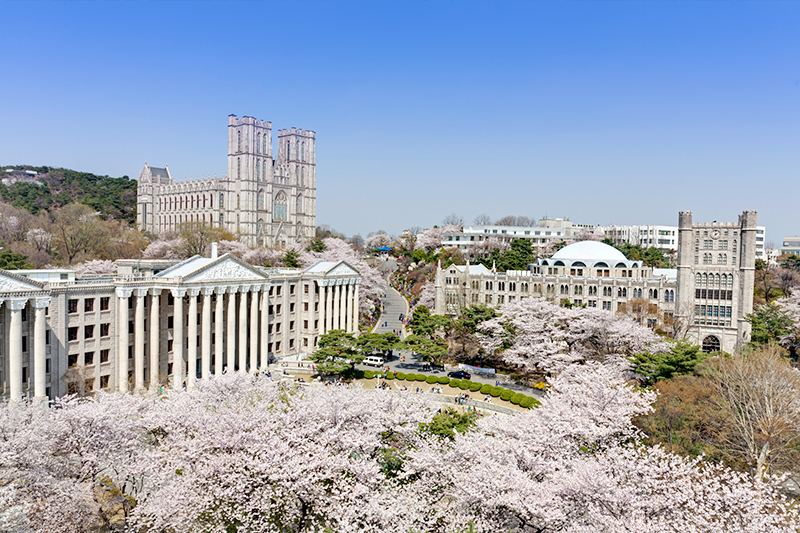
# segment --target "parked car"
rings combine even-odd
[[[471,378],[470,374],[464,371],[455,371],[448,373],[448,377],[452,379],[465,379],[469,380]]]
[[[384,358],[377,356],[367,356],[363,361],[364,366],[365,365],[379,367],[383,366],[384,362]]]

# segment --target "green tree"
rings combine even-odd
[[[35,266],[32,262],[28,261],[28,256],[7,250],[0,251],[0,269],[8,270],[29,269],[35,268]]]
[[[319,348],[309,357],[315,364],[318,371],[322,373],[335,374],[340,374],[351,368],[353,363],[360,363],[364,358],[353,333],[348,333],[344,330],[331,330],[331,331],[319,337]]]
[[[459,412],[452,408],[447,408],[435,415],[430,423],[421,425],[423,430],[435,435],[452,440],[455,440],[455,432],[464,433],[475,425],[474,417],[467,413]]]
[[[432,315],[426,306],[420,305],[414,310],[411,323],[409,324],[413,333],[418,336],[434,339],[438,329],[450,325],[451,321],[448,317],[439,315]]]
[[[179,252],[183,257],[188,258],[197,255],[204,256],[208,254],[209,247],[212,242],[218,242],[222,240],[234,240],[237,238],[231,233],[221,228],[212,226],[209,222],[185,222],[177,225],[177,230],[182,241]]]
[[[629,358],[634,371],[648,377],[649,382],[654,382],[664,379],[670,379],[674,376],[692,374],[696,366],[708,356],[703,352],[701,347],[684,340],[680,340],[672,343],[669,351],[654,353],[639,353]]]
[[[462,352],[466,350],[466,344],[468,339],[476,334],[478,325],[485,321],[497,316],[494,310],[482,304],[478,304],[462,309],[460,317],[455,322],[452,333],[455,339],[460,340],[462,345]]]
[[[358,347],[363,354],[374,353],[385,353],[399,346],[401,342],[397,335],[393,333],[367,333],[360,336],[356,341]]]
[[[786,254],[781,257],[780,264],[783,268],[791,269],[800,272],[800,255],[790,254]]]
[[[477,261],[483,264],[488,268],[494,267],[500,272],[504,272],[508,270],[527,270],[529,264],[535,261],[536,255],[533,250],[531,241],[528,239],[512,239],[509,249],[501,252],[499,249],[492,250],[488,257],[480,258]]]
[[[756,308],[753,312],[745,317],[752,327],[750,344],[754,346],[778,342],[780,338],[790,333],[794,330],[795,322],[794,318],[776,304],[766,304]]]
[[[283,257],[283,260],[286,267],[291,268],[298,268],[302,266],[302,265],[299,259],[299,254],[294,250],[287,250]]]
[[[448,349],[447,342],[442,339],[433,339],[427,338],[417,335],[410,335],[404,341],[405,347],[421,356],[425,361],[432,362],[436,362],[447,353]]]
[[[310,241],[308,246],[308,250],[312,252],[320,253],[328,249],[324,242],[321,238],[315,238]]]

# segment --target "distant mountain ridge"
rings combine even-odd
[[[117,178],[92,174],[63,168],[41,167],[26,165],[0,165],[0,197],[7,203],[34,213],[51,210],[71,203],[84,204],[100,212],[104,218],[123,220],[132,224],[136,224],[136,213],[137,181],[126,176]],[[35,176],[30,172],[36,172]]]

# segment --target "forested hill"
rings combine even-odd
[[[119,178],[104,176],[62,168],[8,165],[0,167],[2,178],[16,177],[28,170],[40,173],[29,181],[18,181],[9,185],[0,184],[0,195],[5,202],[34,213],[44,210],[48,211],[72,203],[84,204],[100,212],[104,217],[136,223],[136,213],[137,181],[124,176]],[[20,173],[6,173],[7,168],[13,168]]]

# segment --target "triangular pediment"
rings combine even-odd
[[[183,276],[183,282],[197,282],[217,280],[240,280],[244,281],[251,280],[265,280],[267,277],[263,272],[242,262],[233,256],[227,255],[201,268],[196,271]]]
[[[17,275],[10,271],[0,270],[0,291],[24,291],[39,290],[43,288],[43,284],[29,279],[23,276]]]
[[[352,267],[348,264],[344,262],[340,262],[339,264],[334,267],[325,274],[327,276],[340,276],[359,275],[359,272]]]

